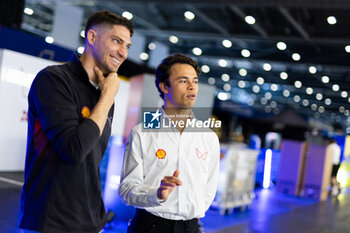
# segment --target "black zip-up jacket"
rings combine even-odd
[[[107,145],[110,134],[114,106],[110,109],[105,127],[101,136],[97,124],[87,117],[95,106],[100,96],[100,92],[90,82],[87,74],[78,57],[74,56],[72,60],[66,64],[47,67],[38,73],[31,86],[28,98],[29,107],[28,114],[28,126],[27,147],[25,167],[25,180],[21,197],[21,210],[19,222],[20,227],[47,233],[95,233],[100,231],[106,223],[106,213],[101,195],[101,191],[99,165]]]

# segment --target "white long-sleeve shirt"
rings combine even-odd
[[[337,165],[340,163],[341,151],[341,150],[340,146],[336,143],[332,143],[328,145],[327,150],[329,150],[332,155],[332,164]]]
[[[176,127],[171,127],[170,132],[158,131],[149,132],[142,130],[142,123],[132,129],[127,142],[121,176],[121,182],[119,188],[119,194],[126,204],[142,208],[153,214],[167,219],[178,220],[186,220],[204,217],[206,211],[209,207],[215,196],[218,179],[220,152],[219,142],[217,136],[213,131],[201,132],[194,132],[185,128],[181,135]],[[182,186],[177,186],[164,202],[160,203],[157,197],[157,191],[164,176],[172,176],[177,168],[179,171],[179,178],[182,182]],[[162,117],[167,117],[162,110]],[[160,155],[166,154],[164,158]]]

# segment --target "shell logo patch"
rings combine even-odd
[[[91,113],[89,108],[85,106],[84,106],[81,111],[82,117],[84,118],[88,118],[89,117]]]
[[[158,149],[156,152],[156,157],[157,155],[158,159],[164,159],[166,155],[166,154],[165,150],[162,149]]]

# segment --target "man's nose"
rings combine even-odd
[[[195,89],[196,84],[194,83],[196,82],[192,81],[190,82],[189,83],[189,87],[187,87],[191,90]]]
[[[127,48],[126,48],[122,46],[121,46],[118,51],[119,56],[122,58],[126,58],[128,54]]]

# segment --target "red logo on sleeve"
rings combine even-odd
[[[82,117],[84,118],[88,118],[89,117],[91,113],[89,108],[85,106],[84,106],[81,111]]]

